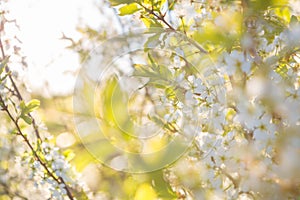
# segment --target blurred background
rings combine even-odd
[[[100,0],[16,0],[14,1],[0,1],[1,9],[7,11],[5,17],[8,22],[5,28],[6,38],[4,42],[7,47],[7,55],[11,55],[10,61],[14,63],[10,68],[21,84],[22,93],[27,100],[35,98],[42,102],[36,118],[45,123],[49,133],[54,134],[51,142],[57,145],[70,162],[81,174],[80,180],[84,182],[93,194],[93,199],[135,199],[139,200],[168,199],[190,199],[187,197],[198,199],[209,197],[216,199],[219,194],[231,196],[226,193],[229,187],[220,192],[218,188],[232,181],[231,189],[240,184],[232,180],[241,180],[234,170],[232,177],[224,172],[224,184],[215,178],[224,171],[213,172],[212,166],[216,163],[213,158],[208,158],[205,162],[214,164],[210,166],[206,165],[201,162],[199,151],[191,152],[192,155],[184,157],[175,165],[176,175],[172,174],[169,169],[161,170],[146,174],[130,174],[116,171],[99,163],[83,146],[76,132],[73,116],[73,101],[72,96],[76,79],[82,63],[88,56],[90,52],[107,39],[123,33],[133,28],[144,27],[138,15],[119,16],[118,7],[112,8],[109,2]],[[224,14],[215,1],[208,1],[216,4],[200,7],[202,1],[194,1],[197,6],[196,10],[189,0],[177,1],[182,5],[176,11],[178,16],[184,15],[187,22],[192,15],[196,16],[190,31],[194,31],[196,26],[200,31],[193,38],[202,44],[208,38],[213,42],[206,47],[220,46],[224,45],[224,49],[229,48],[241,40],[241,35],[235,33],[241,31],[240,23],[243,16],[238,12],[230,10],[231,3],[236,1],[225,1]],[[234,146],[233,155],[240,157],[254,169],[249,176],[256,174],[259,178],[267,169],[268,164],[277,162],[276,157],[268,157],[270,163],[260,163],[256,157],[256,148],[249,149],[241,133],[245,131],[242,126],[237,126],[236,139],[232,136],[231,141],[243,143],[244,147]],[[275,40],[273,36],[282,32],[287,27],[292,13],[300,16],[300,2],[296,0],[287,1],[273,0],[268,4],[284,3],[293,8],[291,13],[285,7],[279,12],[274,14],[277,18],[270,18],[270,30],[266,43],[270,44]],[[268,197],[273,196],[272,192],[276,191],[280,194],[291,193],[299,196],[299,186],[285,179],[281,182],[280,178],[272,177],[269,179],[275,182],[276,188],[269,186]],[[8,160],[15,162],[11,152],[2,150],[6,142],[3,138],[0,142],[1,152],[0,169],[0,192],[4,191],[3,199],[11,199],[5,195],[5,184],[1,184],[6,182],[5,173],[1,171],[10,167]],[[291,155],[287,150],[286,158],[287,168],[283,165],[282,169],[293,169],[287,177],[292,177],[299,165],[298,160],[288,157],[297,158],[298,152],[294,148]],[[263,193],[265,183],[259,184],[260,179],[252,179],[244,176],[250,186],[244,190],[253,189]],[[208,184],[203,187],[200,176],[217,181],[210,187],[215,188],[216,196],[204,189]],[[4,130],[0,134],[7,132],[5,124],[9,122],[0,115],[0,130]],[[294,128],[286,138],[299,138],[299,128]],[[228,109],[226,117],[230,122],[234,121],[235,111]],[[175,26],[181,23],[183,31],[190,24],[185,24],[181,17],[177,17],[179,21],[173,21]],[[207,17],[206,29],[201,28],[201,17]],[[239,199],[254,199],[252,194],[245,194],[247,197]],[[216,18],[210,21],[209,12],[214,13]],[[231,127],[229,123],[224,135],[236,134],[227,132]],[[264,3],[257,3],[258,8],[265,9]],[[10,146],[16,147],[15,141],[11,140]],[[172,12],[167,19],[172,22]],[[232,38],[227,37],[227,32],[233,35]],[[295,69],[300,67],[297,63]],[[287,109],[288,114],[293,113]],[[220,13],[224,16],[217,17]],[[299,62],[299,57],[294,63]],[[230,26],[226,23],[230,21]],[[294,142],[300,144],[298,140]],[[235,170],[235,165],[231,166]]]

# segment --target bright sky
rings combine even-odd
[[[68,42],[58,39],[62,36],[62,32],[69,37],[75,38],[79,38],[80,34],[76,32],[76,27],[80,21],[94,28],[98,27],[104,17],[100,13],[96,6],[93,4],[93,0],[21,0],[17,1],[10,1],[9,6],[10,13],[17,21],[21,29],[19,36],[23,44],[22,50],[27,58],[28,68],[25,74],[25,80],[28,84],[30,90],[37,93],[41,93],[47,96],[54,95],[59,95],[71,93],[76,78],[70,73],[63,73],[67,71],[75,71],[79,66],[78,55],[70,50],[64,48],[70,44]]]

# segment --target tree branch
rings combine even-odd
[[[174,32],[179,32],[176,29],[165,20],[165,16],[160,13],[159,14],[155,13],[153,9],[150,9],[143,5],[144,4],[139,3],[140,7],[141,5],[145,10],[147,12],[151,15],[152,15],[159,21],[160,21],[167,26],[170,30]],[[185,35],[184,35],[188,41],[190,43],[194,46],[201,52],[206,54],[209,52],[206,50],[202,47],[196,42],[190,38]]]

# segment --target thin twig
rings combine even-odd
[[[138,4],[140,5],[150,14],[151,14],[158,20],[162,22],[172,31],[177,33],[178,31],[171,25],[165,20],[165,16],[161,14],[159,15],[155,13],[153,9],[152,10],[147,8],[147,7],[142,4]],[[190,38],[185,35],[184,35],[188,42],[190,43],[203,53],[207,54],[209,52],[206,50],[202,47],[196,42]]]
[[[8,65],[6,65],[5,69],[10,81],[11,82],[14,89],[14,93],[13,94],[21,101],[23,101],[23,98],[12,76],[9,72],[10,71]],[[41,141],[42,141],[37,125],[35,120],[30,113],[28,114],[32,121],[32,125],[37,138]],[[0,38],[0,47],[1,49],[2,59],[3,61],[6,57],[2,41],[1,36]]]

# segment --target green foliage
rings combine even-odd
[[[159,170],[148,174],[150,178],[150,183],[154,183],[154,188],[156,191],[158,195],[158,197],[167,200],[171,200],[171,199],[175,200],[177,196],[175,192],[173,191],[171,187],[166,181],[164,178],[164,174],[163,170]]]
[[[70,149],[68,149],[64,151],[63,154],[67,161],[71,161],[75,156],[75,153]]]
[[[141,18],[142,22],[144,23],[147,28],[161,28],[163,27],[162,24],[161,24],[156,20],[152,19],[145,15],[142,15]]]
[[[103,102],[101,110],[102,110],[102,114],[106,123],[110,124],[111,126],[115,128],[115,133],[117,134],[118,133],[122,135],[124,139],[129,140],[131,139],[131,135],[127,133],[133,133],[133,125],[128,114],[127,108],[124,106],[128,100],[128,96],[123,92],[116,78],[115,77],[107,81],[103,96]],[[107,133],[108,130],[103,131]]]
[[[119,9],[119,14],[120,16],[129,15],[134,13],[140,10],[141,8],[138,7],[138,4],[134,3],[126,5],[125,5],[120,8]]]
[[[9,60],[9,57],[7,57],[1,62],[0,67],[0,76],[2,74]]]
[[[0,67],[0,83],[2,83],[10,74],[10,72],[6,73],[3,74],[5,75],[1,77],[1,76],[5,70],[5,69],[7,66],[8,60],[9,62],[9,57],[7,57],[1,62]]]
[[[26,104],[24,103],[26,102],[22,101],[20,103],[20,108],[21,112],[19,116],[22,119],[28,124],[30,125],[32,123],[32,119],[28,114],[39,108],[40,104],[40,101],[36,99],[32,99],[31,101]]]
[[[134,65],[135,69],[133,76],[140,77],[146,77],[151,79],[146,83],[149,84],[154,85],[158,88],[166,88],[164,87],[170,85],[170,80],[172,80],[172,74],[168,68],[168,66],[163,66],[165,65],[155,63],[150,53],[148,53],[148,60],[150,65],[138,64],[136,64]]]
[[[113,6],[117,6],[123,4],[130,4],[136,2],[136,0],[110,0],[111,5]]]
[[[298,16],[292,15],[290,19],[290,24],[292,25],[300,23],[299,22],[298,18],[296,17]]]
[[[286,0],[269,0],[265,1],[255,0],[250,0],[250,5],[249,5],[251,9],[253,9],[254,12],[261,12],[261,13],[266,10],[270,8],[280,6],[287,5],[288,1]]]

